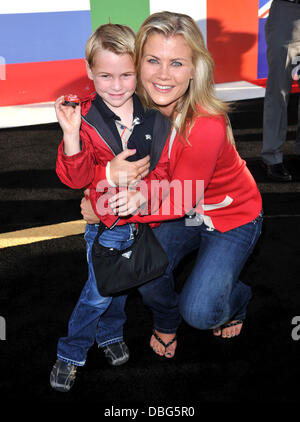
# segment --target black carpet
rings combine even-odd
[[[66,333],[68,319],[86,279],[87,271],[84,240],[81,235],[10,248],[0,249],[0,277],[1,281],[0,314],[6,320],[6,339],[0,341],[0,399],[2,403],[43,403],[47,405],[76,405],[90,403],[97,405],[100,418],[110,405],[123,410],[135,405],[140,411],[140,416],[147,416],[147,406],[177,406],[194,407],[199,416],[204,405],[220,404],[225,409],[229,404],[258,403],[274,406],[298,403],[298,382],[300,378],[299,350],[300,344],[292,333],[297,331],[291,320],[300,313],[300,223],[300,166],[291,154],[286,159],[294,178],[287,192],[286,185],[276,184],[262,192],[265,215],[263,233],[255,250],[241,274],[241,279],[253,287],[253,296],[248,309],[248,316],[240,336],[231,340],[216,339],[210,331],[198,331],[183,323],[178,333],[178,345],[175,358],[168,360],[156,356],[148,346],[152,328],[150,312],[143,306],[139,294],[134,291],[129,295],[127,306],[128,319],[125,328],[125,338],[131,353],[130,361],[122,367],[113,368],[108,366],[102,353],[95,347],[90,350],[86,366],[81,368],[73,390],[66,394],[53,391],[49,384],[49,374],[56,357],[56,340]],[[79,205],[82,192],[71,190],[62,185],[55,174],[55,159],[61,131],[56,124],[0,130],[0,233],[50,224],[81,218]],[[244,142],[261,141],[261,137],[253,135],[253,128],[261,129],[261,100],[240,103],[232,114],[232,125],[237,134],[237,147]],[[193,265],[195,254],[190,254],[176,270],[176,289],[180,290]],[[268,183],[260,166],[259,156],[246,158],[250,169],[259,184],[265,188]],[[291,125],[296,115],[295,103],[291,102],[290,111]]]

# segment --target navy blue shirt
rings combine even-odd
[[[136,94],[133,94],[133,120],[134,128],[128,140],[127,147],[129,149],[136,149],[136,154],[127,158],[128,161],[135,161],[151,154],[150,153],[153,135],[153,129],[155,116],[158,111],[152,110],[145,110]],[[105,103],[97,93],[93,102],[99,112],[107,125],[108,125],[115,138],[120,144],[120,148],[123,150],[121,138],[115,123],[115,119],[121,121],[120,117],[115,114]]]

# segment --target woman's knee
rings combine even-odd
[[[180,314],[186,323],[195,328],[203,330],[211,329],[216,327],[226,322],[226,310],[221,306],[216,303],[201,302],[197,302],[185,300],[180,300],[179,305]]]

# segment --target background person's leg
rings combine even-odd
[[[275,165],[283,162],[283,158],[281,148],[286,139],[287,123],[287,108],[291,86],[293,79],[293,70],[299,63],[298,56],[300,56],[300,9],[299,5],[285,2],[274,1],[271,7],[269,16],[265,28],[267,48],[268,77],[264,102],[263,131],[263,138],[262,159],[268,165]]]

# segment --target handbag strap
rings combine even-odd
[[[97,246],[99,238],[104,231],[104,230],[109,229],[107,230],[112,230],[117,224],[120,219],[120,217],[118,217],[111,227],[104,226],[106,225],[100,220],[98,227],[98,231],[96,236],[94,240],[94,242]]]
[[[100,220],[98,227],[98,231],[96,236],[94,240],[94,244],[96,245],[98,244],[98,240],[99,238],[106,228],[106,227]]]

